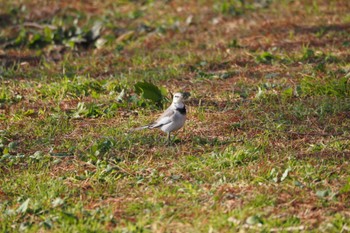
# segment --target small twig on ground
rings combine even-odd
[[[33,22],[24,22],[23,25],[25,27],[29,27],[41,29],[48,28],[52,30],[56,30],[57,28],[56,26],[50,25],[47,24],[43,25]]]

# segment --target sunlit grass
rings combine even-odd
[[[214,0],[194,2],[129,1],[96,3],[91,5],[61,1],[55,5],[40,1],[5,2],[0,12],[0,113],[0,231],[7,232],[88,232],[196,232],[325,231],[336,232],[349,230],[349,156],[350,150],[349,137],[349,39],[346,13],[350,6],[344,1],[231,1],[226,3]],[[172,98],[170,94],[178,91],[191,92],[191,98],[187,101],[188,117],[185,127],[174,135],[173,146],[165,143],[166,136],[160,131],[139,131],[130,133],[129,129],[152,122]],[[158,95],[146,96],[143,91],[152,89]]]

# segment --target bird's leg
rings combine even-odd
[[[170,132],[167,133],[167,138],[166,145],[169,145],[167,146],[171,145],[171,141]]]
[[[167,138],[169,142],[171,140],[170,133],[169,131],[167,134]]]

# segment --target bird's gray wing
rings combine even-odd
[[[144,126],[136,128],[130,130],[130,132],[141,130],[149,128],[158,128],[164,125],[171,123],[173,120],[174,114],[175,116],[175,111],[171,108],[169,106],[169,108],[165,110],[165,111],[154,123]]]
[[[173,116],[175,113],[174,109],[170,106],[170,107],[167,108],[158,118],[155,122],[156,122],[162,119],[162,118],[169,117]]]
[[[170,123],[173,122],[174,116],[176,112],[176,111],[170,108],[168,108],[154,123],[149,126],[149,128],[158,128],[162,126]]]

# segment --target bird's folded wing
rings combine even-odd
[[[171,109],[167,109],[154,123],[150,125],[150,128],[157,128],[170,123],[173,122],[174,116],[176,112],[175,111]]]
[[[155,122],[149,125],[144,126],[136,128],[131,129],[129,132],[131,132],[145,129],[150,128],[158,128],[162,126],[170,123],[173,122],[173,117],[174,119],[175,112],[173,109],[169,108],[155,121]]]
[[[162,119],[163,118],[168,117],[172,117],[175,113],[174,109],[171,107],[168,108],[160,115],[156,121],[156,122]]]

